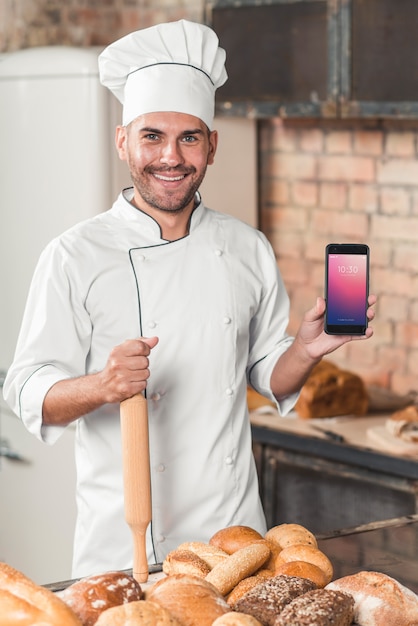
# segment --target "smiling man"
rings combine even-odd
[[[218,137],[213,125],[215,90],[226,81],[225,55],[214,32],[206,26],[182,20],[132,33],[106,48],[99,58],[101,81],[123,102],[123,119],[116,131],[116,149],[130,170],[133,186],[122,191],[111,209],[79,224],[52,241],[42,253],[32,282],[14,360],[3,387],[6,400],[28,428],[40,440],[53,444],[69,423],[76,422],[77,514],[73,571],[74,577],[132,567],[132,536],[124,515],[123,482],[119,402],[146,390],[148,402],[152,505],[152,520],[147,533],[148,561],[156,564],[183,541],[207,541],[217,530],[235,523],[250,526],[262,533],[266,530],[251,443],[251,431],[247,405],[247,384],[274,401],[283,416],[293,407],[302,384],[321,357],[354,338],[325,335],[323,328],[324,301],[320,298],[307,314],[295,339],[287,335],[289,302],[273,251],[265,236],[245,223],[206,207],[198,191],[208,166],[214,162]]]

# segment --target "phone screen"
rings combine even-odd
[[[367,307],[369,258],[367,246],[354,244],[333,244],[327,247],[326,264],[326,304],[327,302],[325,329],[329,334],[364,334],[367,327]]]

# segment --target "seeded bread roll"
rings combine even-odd
[[[102,612],[111,607],[142,599],[144,594],[140,585],[133,577],[125,573],[117,571],[114,571],[82,578],[57,594],[74,612],[77,615],[84,626],[93,626]]]
[[[283,575],[279,575],[268,579],[248,592],[237,601],[234,606],[234,610],[251,615],[257,619],[265,626],[274,626],[275,620],[287,604],[297,597],[314,589],[315,585],[311,580]]]
[[[193,552],[189,550],[182,550],[178,549],[169,552],[163,562],[163,566],[162,567],[163,571],[167,576],[175,574],[188,574],[198,576],[204,579],[211,569],[207,563]]]
[[[206,562],[211,569],[220,562],[224,560],[228,555],[228,553],[221,549],[209,544],[202,542],[193,541],[191,542],[185,542],[179,545],[178,548],[179,550],[183,549],[188,550],[194,553],[199,557]]]
[[[380,572],[366,571],[361,571],[356,574],[338,579],[327,585],[326,589],[338,590],[351,594],[354,599],[354,618],[355,622],[364,626],[414,626],[418,624],[418,596],[409,589],[391,577]]]
[[[341,592],[322,589],[316,589],[308,592],[291,601],[282,611],[275,621],[273,626],[331,626],[351,626],[354,615],[354,600],[352,596]]]
[[[0,563],[0,622],[2,626],[33,626],[38,623],[44,626],[82,626],[80,621],[71,608],[51,591],[38,585],[19,571],[5,563]]]
[[[136,601],[107,609],[101,614],[94,626],[182,626],[182,624],[164,608],[156,603],[148,601]]]
[[[230,611],[230,607],[216,588],[204,579],[194,576],[178,574],[161,579],[152,586],[147,594],[147,599],[162,606],[168,611],[184,626],[212,626],[213,620]]]
[[[317,566],[312,563],[301,561],[291,561],[277,566],[275,574],[283,574],[291,576],[295,576],[308,579],[315,583],[318,588],[324,588],[329,581],[326,574]]]
[[[262,535],[254,529],[250,527],[242,525],[235,525],[220,530],[211,537],[209,541],[210,545],[215,546],[230,554],[256,541],[263,540]]]
[[[206,577],[206,580],[215,586],[224,597],[227,594],[243,579],[251,575],[259,569],[260,569],[270,556],[270,550],[266,542],[261,540],[246,546],[236,551],[227,558],[212,569]]]
[[[293,523],[284,523],[269,529],[265,535],[265,539],[270,541],[282,549],[290,546],[291,545],[300,544],[311,545],[317,548],[317,541],[315,536],[308,529],[301,525]]]
[[[218,618],[214,621],[212,626],[263,626],[258,620],[251,616],[243,613],[239,613],[234,611],[226,614]]]
[[[333,574],[333,566],[329,559],[321,550],[310,545],[296,544],[283,549],[278,556],[276,563],[277,569],[282,563],[286,563],[294,561],[302,561],[316,565],[320,569],[324,572],[326,579],[326,585],[332,580]]]

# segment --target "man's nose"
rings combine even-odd
[[[171,166],[175,166],[179,164],[184,162],[184,158],[182,154],[181,148],[177,141],[167,141],[163,146],[161,150],[161,154],[160,159],[161,162]]]

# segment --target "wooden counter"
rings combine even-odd
[[[388,415],[375,415],[363,417],[344,416],[339,418],[303,420],[294,415],[282,418],[273,410],[251,413],[254,452],[260,481],[260,491],[269,527],[286,522],[301,523],[315,532],[330,532],[337,529],[418,513],[418,456],[415,452],[415,446],[406,450],[403,444],[395,454],[397,442],[390,442],[390,446],[382,445],[381,439],[369,436],[371,432],[381,432]],[[330,436],[320,431],[316,427],[330,431]]]

